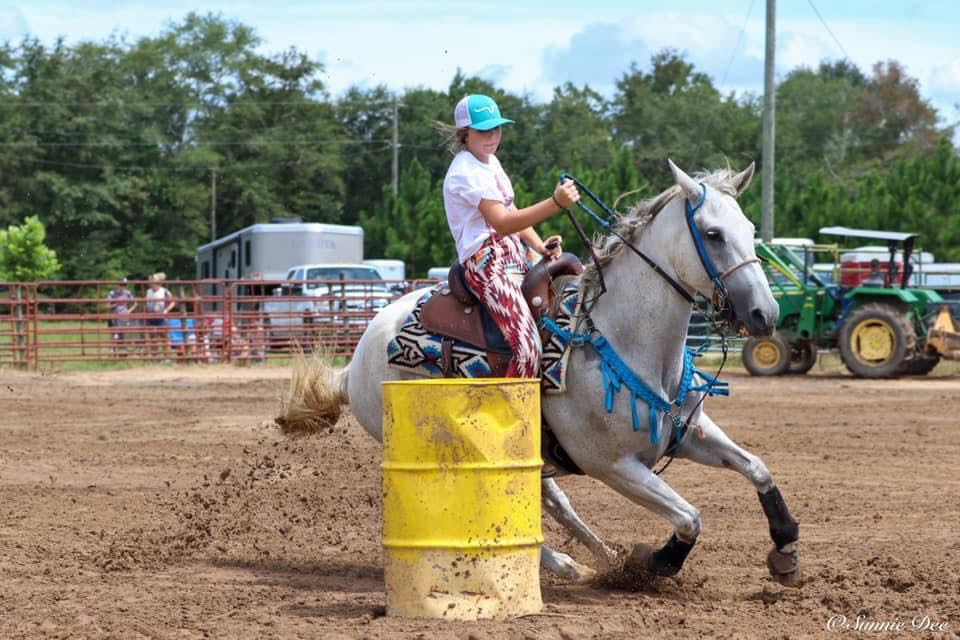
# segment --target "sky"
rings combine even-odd
[[[0,0],[0,40],[18,42],[27,35],[51,44],[60,36],[69,44],[118,36],[131,40],[156,35],[191,11],[217,14],[252,27],[262,40],[262,53],[279,53],[292,47],[324,63],[322,79],[333,97],[352,86],[371,88],[382,84],[397,92],[417,86],[445,91],[459,68],[465,75],[477,75],[512,93],[526,94],[536,101],[549,101],[553,88],[569,81],[579,87],[587,85],[609,97],[632,63],[647,71],[651,55],[667,47],[683,53],[698,71],[708,73],[721,91],[762,95],[766,0],[509,0],[293,0],[210,2],[173,1],[148,3],[119,0],[33,0],[14,4]],[[921,95],[932,103],[945,124],[960,122],[960,46],[956,0],[781,0],[776,3],[776,76],[779,80],[796,67],[815,68],[822,61],[850,60],[868,75],[877,61],[897,60],[919,82]]]

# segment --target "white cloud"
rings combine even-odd
[[[19,41],[26,35],[30,33],[27,21],[23,14],[16,6],[8,5],[0,5],[0,42],[10,42],[15,43]]]
[[[622,25],[607,23],[592,23],[574,35],[565,46],[547,46],[542,55],[543,81],[554,87],[569,82],[577,86],[588,85],[602,93],[611,94],[616,80],[628,71],[631,62],[637,62],[641,68],[648,66],[650,52],[643,40],[638,38],[631,38]]]
[[[666,48],[678,50],[723,91],[763,93],[764,5],[760,2],[678,0],[668,5],[650,0],[627,3],[611,0],[489,1],[482,5],[435,0],[279,0],[272,3],[250,0],[171,1],[159,3],[136,3],[129,0],[84,0],[79,10],[75,0],[33,0],[28,3],[0,5],[0,38],[17,40],[29,33],[48,43],[63,35],[69,44],[126,34],[133,38],[156,35],[171,22],[180,22],[189,11],[218,13],[252,27],[263,40],[263,52],[274,53],[293,47],[325,63],[324,83],[334,96],[351,86],[385,85],[395,91],[420,86],[444,91],[459,68],[467,75],[478,75],[508,90],[547,101],[554,87],[568,81],[578,86],[587,84],[608,95],[633,61],[648,71],[651,54]],[[923,2],[911,8],[901,3],[874,3],[869,12],[865,2],[824,7],[830,33],[805,3],[778,6],[777,75],[780,79],[799,65],[815,68],[823,59],[840,60],[843,48],[866,75],[877,60],[897,59],[920,82],[921,92],[943,112],[960,99],[954,21],[941,18],[950,3]]]

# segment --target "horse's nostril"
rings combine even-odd
[[[776,316],[771,316],[765,313],[761,308],[757,307],[752,310],[750,314],[753,327],[758,330],[763,330],[772,331],[776,323]]]

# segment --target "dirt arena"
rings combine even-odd
[[[31,374],[0,370],[0,638],[295,638],[512,640],[516,639],[889,637],[960,638],[960,375],[950,372],[926,379],[863,381],[822,367],[803,378],[755,379],[735,370],[728,375],[733,396],[709,401],[710,413],[736,441],[766,460],[800,526],[804,585],[798,589],[782,588],[768,577],[764,562],[770,542],[756,493],[739,475],[678,461],[666,473],[667,480],[702,512],[703,532],[682,573],[633,593],[595,585],[570,585],[543,573],[544,612],[516,620],[464,623],[386,618],[380,542],[380,450],[351,418],[324,435],[291,443],[271,425],[289,374],[285,368],[244,367],[135,368],[111,372]],[[664,543],[671,527],[592,480],[578,477],[560,480],[580,514],[608,541],[628,548],[638,541]],[[550,520],[543,521],[546,540],[587,563],[589,555]]]

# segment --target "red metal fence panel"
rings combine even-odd
[[[48,364],[91,361],[190,362],[256,362],[271,358],[287,358],[297,350],[320,352],[331,357],[350,357],[369,321],[382,309],[408,290],[435,281],[419,281],[401,283],[361,281],[269,281],[171,280],[161,283],[173,297],[167,300],[168,311],[147,308],[149,281],[129,281],[125,288],[131,295],[110,295],[120,287],[115,281],[47,281],[27,283],[0,283],[0,366],[35,369]]]

